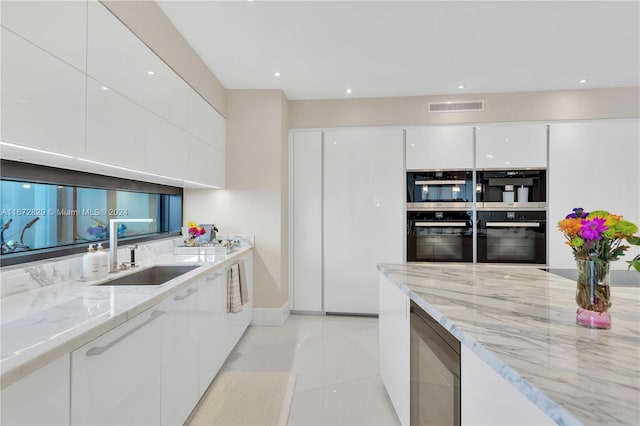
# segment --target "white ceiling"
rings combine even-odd
[[[526,1],[257,1],[219,1],[157,0],[160,7],[227,89],[281,88],[289,99],[307,99],[433,95],[437,94],[502,92],[640,86],[640,1]],[[274,71],[281,72],[281,77],[274,77]],[[345,92],[347,88],[353,89],[349,96]]]

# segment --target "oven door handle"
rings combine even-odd
[[[463,185],[467,183],[467,181],[463,180],[418,180],[414,181],[416,185]]]
[[[538,227],[543,223],[539,222],[487,222],[485,227],[522,227],[533,228]]]
[[[414,225],[416,227],[466,227],[469,225],[465,222],[442,221],[437,221],[433,222],[415,222]]]

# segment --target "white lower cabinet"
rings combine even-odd
[[[243,306],[243,310],[235,314],[224,314],[226,315],[224,323],[226,337],[230,343],[225,358],[227,357],[235,345],[239,340],[252,320],[253,308],[253,253],[249,252],[241,258],[243,260],[247,287],[249,294],[249,302]],[[226,289],[225,291],[225,302],[226,300]]]
[[[198,281],[164,300],[160,306],[165,313],[163,321],[162,343],[161,382],[161,425],[174,425],[183,424],[196,404],[199,398],[198,387],[198,355],[197,351],[198,341],[198,319],[196,315],[196,294],[199,290]]]
[[[198,386],[199,394],[203,394],[223,364],[228,354],[224,345],[220,344],[229,338],[224,326],[224,320],[226,313],[226,300],[227,268],[223,268],[210,273],[200,282],[196,301],[199,332],[198,341]]]
[[[0,410],[2,425],[28,425],[33,426],[37,425],[48,426],[69,424],[70,373],[70,356],[67,354],[0,391],[1,406]]]
[[[160,425],[162,330],[162,309],[154,307],[106,333],[72,352],[71,357],[71,425]]]
[[[544,413],[528,399],[469,349],[465,345],[461,345],[461,424],[466,425],[508,425],[512,426],[521,425],[553,425],[556,423]]]
[[[379,273],[379,346],[380,376],[386,388],[401,425],[410,425],[410,307],[409,298],[383,275]]]

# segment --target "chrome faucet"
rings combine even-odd
[[[152,218],[148,218],[146,219],[110,219],[109,223],[110,243],[109,251],[110,263],[110,268],[109,272],[113,273],[118,271],[117,266],[117,235],[116,224],[125,222],[148,223],[154,222]]]

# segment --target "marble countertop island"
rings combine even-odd
[[[558,424],[583,424],[600,425],[623,424],[640,425],[640,289],[631,287],[612,287],[612,328],[608,330],[587,329],[575,324],[575,282],[539,269],[534,266],[477,264],[408,264],[399,265],[381,264],[378,269],[423,309]]]
[[[207,272],[232,263],[254,247],[245,246],[226,256],[217,258],[212,255],[184,255],[162,254],[138,262],[141,267],[99,280],[89,282],[76,279],[71,279],[3,298],[0,302],[1,316],[0,382],[3,389],[61,356],[68,353],[159,303],[169,295],[184,288]],[[132,273],[154,265],[193,265],[198,267],[161,285],[155,286],[117,286],[99,285],[101,282]]]

